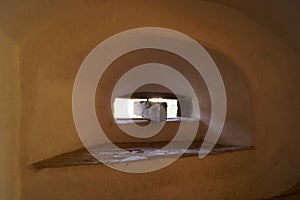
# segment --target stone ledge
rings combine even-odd
[[[33,163],[32,166],[34,169],[53,168],[57,168],[73,166],[86,165],[108,163],[113,163],[136,162],[143,160],[168,157],[176,156],[183,153],[182,157],[198,156],[201,143],[193,143],[189,149],[187,150],[179,148],[173,149],[160,149],[160,147],[164,146],[168,143],[160,142],[156,142],[154,143],[124,143],[116,144],[124,150],[109,149],[104,151],[102,149],[101,151],[96,148],[93,149],[93,153],[100,155],[102,159],[100,163],[95,157],[94,157],[84,148],[60,154],[50,158]],[[250,146],[228,146],[216,144],[212,151],[208,155],[227,153],[225,152],[232,152],[240,150],[249,150],[253,148]]]

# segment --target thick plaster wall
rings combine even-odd
[[[293,186],[300,178],[299,147],[299,128],[297,124],[299,93],[296,89],[299,82],[296,75],[299,71],[299,64],[293,51],[270,32],[243,15],[227,7],[205,2],[193,1],[186,3],[179,1],[161,1],[157,2],[145,1],[110,1],[108,2],[93,2],[84,7],[74,5],[71,11],[63,13],[63,19],[47,24],[21,46],[21,84],[22,98],[21,137],[21,199],[93,199],[97,198],[110,199],[126,198],[131,199],[185,199],[252,199],[263,198],[275,195]],[[254,150],[244,151],[207,157],[203,159],[193,158],[184,158],[164,169],[148,174],[125,174],[100,165],[38,170],[29,169],[31,163],[60,153],[82,147],[73,123],[71,107],[72,88],[76,73],[85,56],[100,42],[106,38],[121,31],[142,26],[156,26],[170,28],[183,32],[209,47],[225,55],[236,64],[248,80],[252,94],[254,121]]]
[[[7,199],[15,200],[19,199],[20,181],[19,148],[19,102],[20,95],[19,92],[19,81],[18,54],[19,50],[15,43],[0,30],[0,199],[6,200]]]
[[[203,140],[210,122],[211,110],[210,96],[206,85],[202,77],[194,68],[194,67],[183,59],[173,54],[157,50],[143,50],[134,51],[122,56],[114,61],[103,74],[99,82],[95,99],[95,109],[102,128],[111,141],[116,142],[149,142],[168,141],[172,140],[177,131],[179,126],[179,122],[167,122],[163,129],[153,137],[140,139],[132,137],[120,130],[114,121],[111,109],[111,95],[116,83],[126,71],[144,63],[161,63],[165,65],[170,66],[182,74],[189,81],[197,95],[201,116],[200,123],[195,141]],[[221,136],[218,141],[219,144],[228,145],[232,145],[251,146],[253,134],[253,116],[251,98],[251,93],[247,78],[227,57],[216,51],[206,48],[212,58],[218,67],[226,89],[227,106],[226,121]],[[121,96],[130,93],[130,85],[134,84],[130,79],[128,82],[118,86],[118,90],[122,91]],[[189,134],[194,134],[191,126],[184,128],[185,132],[183,137],[176,139],[185,141]],[[149,85],[146,89],[139,88],[139,91],[160,91],[159,86]],[[181,92],[175,91],[181,95],[188,96],[183,89]],[[132,128],[133,124],[124,124],[123,127]],[[97,138],[92,141],[98,142]],[[164,78],[169,78],[167,74]],[[82,113],[85,112],[83,107]]]

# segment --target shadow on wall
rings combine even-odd
[[[162,50],[152,49],[144,49],[130,52],[115,60],[104,73],[99,82],[96,94],[96,109],[99,122],[111,141],[118,143],[123,142],[151,142],[170,141],[176,133],[179,125],[178,121],[167,122],[164,128],[157,134],[149,138],[145,138],[141,139],[130,136],[125,133],[116,125],[111,108],[111,94],[114,86],[121,76],[127,71],[136,66],[146,63],[161,63],[172,67],[185,76],[192,86],[196,93],[198,98],[201,115],[201,119],[197,134],[196,141],[201,141],[205,137],[211,114],[211,105],[210,98],[206,84],[200,75],[196,71],[191,64],[177,55]],[[226,145],[248,146],[252,146],[253,128],[253,115],[251,99],[251,93],[246,76],[240,71],[238,67],[223,54],[207,47],[206,48],[218,67],[223,78],[227,94],[227,115],[224,128],[218,143]],[[169,89],[157,84],[147,84],[137,89],[136,92],[147,93],[151,92],[172,93]],[[120,86],[125,95],[130,93],[128,84]],[[132,126],[132,124],[121,125],[124,126]]]

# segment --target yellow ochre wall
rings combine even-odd
[[[19,147],[19,132],[20,102],[19,85],[18,56],[18,48],[14,42],[2,32],[0,30],[0,200],[9,199],[14,200],[19,199],[20,182]]]
[[[5,52],[13,56],[7,60],[15,71],[1,72],[1,84],[5,80],[12,82],[6,89],[11,98],[2,100],[1,92],[1,109],[11,109],[0,114],[6,121],[11,114],[13,120],[9,120],[7,129],[15,135],[10,139],[5,139],[5,144],[20,137],[20,153],[10,145],[3,150],[10,152],[2,161],[10,163],[16,171],[19,157],[21,166],[20,177],[21,182],[20,199],[28,200],[43,199],[163,199],[260,199],[275,196],[293,187],[300,180],[299,138],[299,77],[299,52],[275,32],[239,11],[219,3],[204,1],[127,1],[115,0],[110,1],[58,1],[52,4],[35,1],[31,4],[16,8],[16,14],[10,18],[0,19],[0,29],[5,30],[7,35],[13,38],[20,48],[19,61],[17,57],[17,49],[14,44],[3,39]],[[87,54],[98,44],[105,39],[124,30],[146,26],[165,27],[185,33],[207,47],[222,54],[235,64],[247,80],[250,89],[254,124],[252,136],[254,149],[245,151],[208,156],[203,159],[192,157],[180,159],[173,164],[156,172],[145,174],[128,174],[119,172],[101,165],[69,167],[53,169],[34,170],[29,167],[31,163],[82,147],[73,122],[71,105],[72,89],[76,73]],[[11,105],[17,105],[21,100],[21,114]],[[20,81],[20,97],[13,98],[18,92],[18,81]],[[7,4],[7,10],[14,10],[15,4]],[[18,173],[4,171],[6,175],[14,174],[18,181]],[[13,187],[8,184],[3,184],[8,188],[18,189],[18,183]],[[9,192],[6,195],[18,195],[18,190]],[[18,134],[18,116],[21,126]],[[1,139],[11,136],[3,136],[1,124]],[[9,14],[4,10],[0,15]],[[240,98],[237,94],[233,98]]]

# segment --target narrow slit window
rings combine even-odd
[[[177,118],[179,117],[178,110],[178,102],[176,99],[154,98],[148,98],[150,99],[144,98],[132,98],[134,99],[128,98],[116,98],[114,101],[114,106],[113,104],[114,112],[114,118],[117,119],[145,119],[150,118],[147,116],[147,112],[152,106],[159,105],[161,109],[165,109],[167,119]]]

